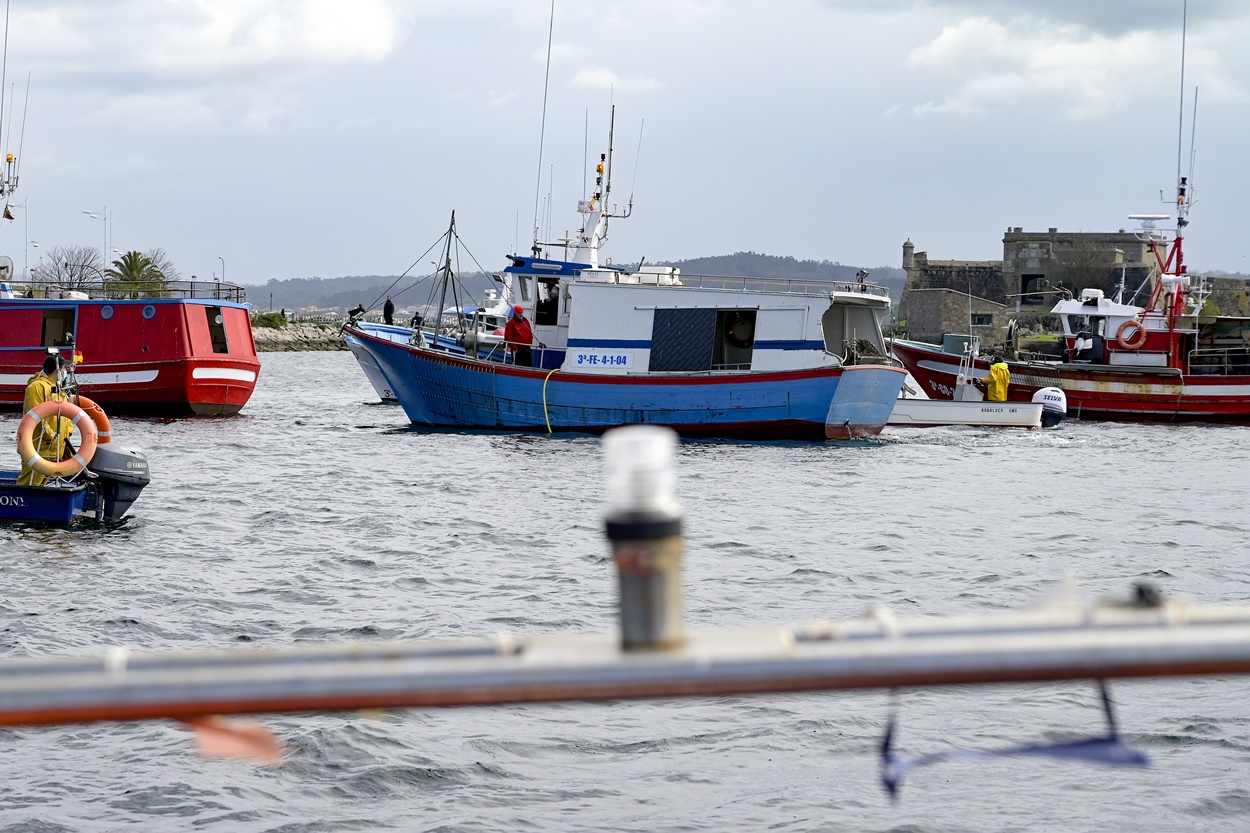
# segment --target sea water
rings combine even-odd
[[[879,747],[891,700],[880,691],[262,717],[287,747],[280,766],[197,757],[189,731],[165,721],[0,730],[0,831],[690,830],[1002,831],[1227,830],[1250,824],[1250,679],[1232,677],[1113,682],[1110,688],[1123,734],[1154,760],[1150,769],[1120,769],[1031,758],[948,762],[912,772],[894,804],[880,787]],[[412,429],[397,406],[380,404],[349,353],[266,354],[256,396],[239,417],[172,420],[115,419],[115,441],[146,451],[154,478],[123,524],[111,529],[0,528],[0,674],[5,656],[97,655],[113,645],[148,651],[409,638],[604,631],[615,624],[614,571],[602,532],[605,491],[600,438],[444,432]],[[1029,604],[1073,575],[1086,595],[1127,597],[1135,581],[1206,604],[1246,604],[1250,428],[1068,423],[1054,430],[889,429],[877,440],[830,444],[683,442],[677,450],[677,496],[686,513],[685,596],[689,629],[855,617],[877,602],[900,616],[1003,611]],[[898,752],[909,756],[956,746],[994,747],[1099,734],[1105,724],[1093,682],[910,690],[900,696]],[[14,435],[17,415],[0,416],[0,437]]]

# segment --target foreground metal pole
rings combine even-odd
[[[1181,600],[1166,601],[1142,588],[1128,601],[1088,604],[1072,598],[1033,610],[977,616],[898,619],[881,607],[856,620],[815,622],[798,628],[768,627],[685,634],[681,590],[681,513],[673,496],[673,434],[649,427],[633,427],[607,435],[610,477],[607,525],[620,580],[621,633],[329,645],[141,655],[117,647],[88,658],[0,659],[0,725],[28,725],[220,715],[710,695],[1138,677],[1250,674],[1250,608],[1202,608]]]
[[[619,609],[622,647],[628,650],[664,649],[680,646],[684,640],[681,568],[683,541],[681,534],[682,515],[674,496],[673,454],[677,436],[670,428],[636,425],[616,429],[605,435],[604,444],[608,473],[608,505],[606,531],[613,548],[619,581]]]
[[[616,634],[307,646],[142,656],[115,649],[93,658],[10,659],[0,662],[0,726],[234,714],[502,704],[524,702],[685,696],[1138,677],[1250,674],[1250,608],[1195,608],[1180,601],[1154,607],[1090,606],[951,619],[893,619],[878,612],[858,621],[813,623],[801,628],[751,628],[687,634],[682,646],[668,650],[625,650]]]

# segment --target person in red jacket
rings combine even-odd
[[[509,349],[514,350],[514,364],[521,366],[532,366],[531,346],[533,342],[533,335],[530,323],[525,317],[523,307],[518,305],[514,307],[513,314],[506,324],[504,331],[504,337]]]

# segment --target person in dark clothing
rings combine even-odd
[[[513,314],[505,326],[504,337],[509,349],[515,350],[514,365],[532,367],[532,351],[533,335],[531,325],[524,315],[523,306],[514,306]]]
[[[387,296],[383,309],[383,313],[384,323],[388,325],[393,325],[393,319],[395,307],[391,297]]]
[[[415,329],[421,328],[424,324],[424,318],[420,310],[416,310],[411,318],[410,323],[410,328]]]

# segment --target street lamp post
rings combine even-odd
[[[222,282],[225,283],[226,281],[226,267],[225,262],[223,256],[218,256],[221,262],[222,266]]]
[[[29,256],[29,249],[32,244],[37,248],[39,244],[30,240],[29,235],[29,210],[28,208],[29,198],[25,198],[21,206],[24,222],[24,239],[25,243],[24,254],[24,270],[27,280],[30,279]]]
[[[96,212],[84,209],[83,213],[92,218],[103,221],[104,227],[104,246],[101,251],[102,258],[103,262],[101,268],[103,269],[108,263],[107,255],[110,249],[110,225],[111,215],[106,204],[101,212]]]

